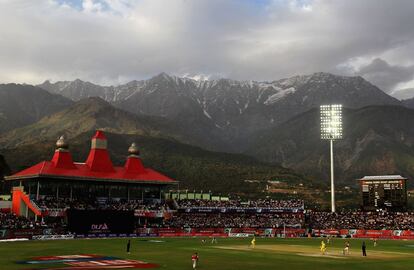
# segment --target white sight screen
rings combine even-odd
[[[332,140],[338,139],[342,139],[342,105],[335,104],[333,105],[320,105],[321,135],[321,139]]]

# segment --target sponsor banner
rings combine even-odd
[[[139,236],[137,237],[158,237],[159,235],[155,233],[150,233],[152,234],[148,233],[141,233],[137,235]]]
[[[10,235],[8,235],[12,238],[26,238],[33,239],[31,238],[35,235],[42,235],[43,233],[43,229],[12,229],[14,230],[10,230]]]
[[[146,236],[147,235],[141,234],[134,234],[136,233],[130,234],[115,234],[109,233],[111,234],[105,234],[102,233],[98,234],[78,234],[74,235],[74,238],[134,238],[144,236]],[[156,237],[159,235],[157,234],[148,234],[147,236]]]
[[[356,234],[353,235],[353,237],[358,238],[380,238],[391,239],[392,237],[392,230],[356,230]]]
[[[48,209],[44,211],[42,211],[42,215],[46,216],[55,217],[65,217],[66,215],[66,210],[64,209]]]
[[[163,211],[145,210],[135,210],[134,212],[134,216],[137,217],[154,218],[158,218],[171,219],[173,215],[174,211]]]
[[[324,229],[322,230],[313,230],[313,233],[318,236],[325,235],[334,235],[336,236],[341,234],[340,231],[341,230],[331,229]]]
[[[292,208],[211,208],[196,207],[192,208],[182,208],[178,209],[178,212],[193,213],[246,213],[257,214],[264,213],[262,214],[269,213],[294,213],[303,214],[304,210],[305,209],[296,208],[290,209]]]
[[[283,228],[279,228],[277,229],[273,229],[278,232],[283,232],[291,234],[303,234],[305,233],[305,229],[288,228],[284,229]]]
[[[58,240],[69,239],[73,239],[75,238],[74,235],[36,235],[31,238],[34,240]]]
[[[254,235],[255,234],[245,233],[229,233],[228,235],[229,237],[242,238],[253,237]]]
[[[7,239],[12,239],[16,238],[17,239],[21,238],[26,239],[24,238],[30,239],[34,239],[38,236],[55,235],[61,235],[65,234],[65,232],[61,230],[57,230],[48,228],[44,229],[12,229],[0,230],[0,238]]]
[[[157,211],[139,210],[135,210],[134,213],[135,216],[138,217],[155,218],[163,218],[164,216],[164,215],[163,211]]]
[[[404,230],[406,231],[399,231],[401,232],[400,235],[401,236],[411,236],[409,237],[414,236],[414,231],[408,230]]]
[[[346,229],[342,229],[341,231],[340,229],[340,235],[345,236],[351,234],[348,232],[350,231]]]

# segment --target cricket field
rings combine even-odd
[[[191,257],[194,252],[198,253],[200,259],[197,269],[226,270],[250,270],[285,269],[289,270],[310,269],[324,270],[341,269],[351,270],[360,269],[378,270],[407,269],[414,269],[414,241],[386,240],[380,240],[375,248],[372,240],[350,239],[333,239],[327,246],[327,254],[322,255],[319,248],[321,239],[317,238],[309,239],[296,239],[256,238],[256,248],[249,247],[251,238],[236,238],[218,239],[218,243],[212,244],[209,238],[205,238],[204,244],[201,238],[137,238],[131,239],[131,251],[128,255],[126,251],[127,238],[124,239],[90,239],[6,242],[0,243],[0,269],[66,269],[70,270],[93,269],[133,269],[146,268],[179,270],[192,269]],[[350,254],[345,256],[342,251],[346,240],[351,242]],[[367,257],[362,257],[361,246],[363,240],[367,243]],[[127,264],[123,266],[116,266],[118,262]]]

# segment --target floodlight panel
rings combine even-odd
[[[342,139],[342,105],[338,104],[331,105],[320,105],[321,135],[321,139],[332,140],[338,139]]]

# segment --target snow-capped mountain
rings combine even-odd
[[[99,97],[109,102],[113,102],[124,99],[128,98],[128,96],[134,93],[138,89],[142,87],[140,86],[146,82],[142,81],[132,81],[126,84],[115,87],[113,86],[102,86],[77,79],[73,81],[60,81],[52,84],[47,80],[42,84],[38,86],[48,91],[53,93],[62,95],[73,100],[74,101],[78,101],[85,98],[94,97]]]
[[[215,138],[220,138],[228,143],[230,148],[225,150],[240,151],[244,150],[250,136],[258,131],[273,127],[301,113],[325,103],[342,103],[345,107],[358,108],[370,105],[401,105],[400,101],[386,94],[378,88],[360,77],[349,77],[333,75],[328,73],[317,73],[310,75],[304,75],[268,82],[244,81],[237,81],[228,79],[208,80],[196,80],[189,78],[182,78],[162,73],[150,79],[142,81],[133,81],[123,85],[105,87],[78,80],[70,82],[61,82],[51,83],[47,81],[39,86],[51,92],[60,94],[74,100],[94,96],[98,96],[119,107],[130,112],[164,117],[174,121],[182,128],[186,127],[194,132]]]

